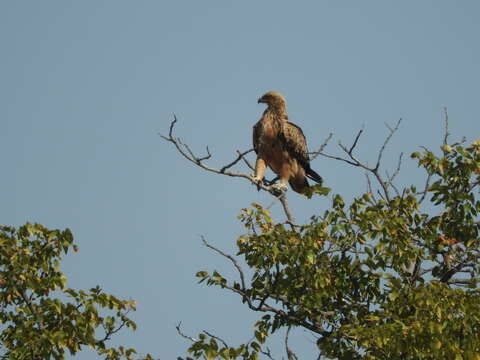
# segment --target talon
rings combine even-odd
[[[273,188],[283,193],[284,191],[285,193],[288,189],[287,185],[283,183],[279,182],[281,183],[279,183],[272,185]]]
[[[255,176],[254,176],[252,180],[255,184],[261,184],[263,181],[263,179],[259,177]]]
[[[257,187],[257,191],[260,191],[261,188],[260,185],[263,184],[263,179],[257,176],[254,176],[252,180],[256,186]]]

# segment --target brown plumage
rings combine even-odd
[[[268,165],[280,178],[280,183],[275,186],[282,190],[286,190],[286,183],[288,182],[294,191],[302,193],[305,188],[309,186],[307,177],[322,185],[322,178],[314,171],[310,168],[310,164],[305,136],[300,127],[288,121],[285,98],[280,93],[271,91],[263,95],[258,101],[258,103],[266,103],[268,107],[264,112],[261,118],[253,128],[253,141],[254,149],[257,154],[257,158],[255,168],[255,178],[257,182],[263,181],[266,168]]]

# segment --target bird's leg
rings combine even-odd
[[[288,189],[287,183],[289,182],[289,177],[291,173],[291,169],[289,164],[287,163],[286,163],[281,166],[279,177],[280,175],[280,180],[277,184],[273,185],[273,187],[282,192],[286,192]]]
[[[258,156],[256,161],[255,168],[255,172],[253,180],[257,185],[258,190],[260,189],[259,186],[262,182],[265,174],[266,166],[265,160]]]
[[[272,186],[273,187],[278,190],[282,192],[286,192],[288,189],[287,182],[288,184],[288,179],[286,178],[281,178],[280,181]]]

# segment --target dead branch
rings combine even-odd
[[[358,133],[351,147],[348,152],[350,154],[351,154],[356,146],[359,139],[364,130],[363,126],[362,128]]]
[[[253,151],[253,149],[250,149],[244,152],[240,152],[239,150],[237,150],[238,156],[235,160],[228,164],[222,167],[220,170],[222,173],[227,169],[233,166],[241,160],[242,160],[245,155]]]
[[[397,167],[392,175],[388,177],[388,184],[391,185],[392,185],[393,180],[397,177],[400,171],[402,162],[403,154],[405,153],[401,152],[399,156],[398,162],[397,163]]]
[[[196,342],[199,341],[199,340],[185,334],[181,331],[181,322],[179,322],[176,327],[177,333],[184,338],[192,342]]]
[[[402,121],[402,119],[400,118],[393,129],[386,123],[385,124],[389,130],[390,132],[388,136],[386,138],[380,150],[377,158],[377,162],[374,170],[378,170],[385,149],[387,145],[391,139],[393,135],[397,132],[400,125]]]
[[[170,123],[169,132],[167,136],[159,134],[165,140],[173,144],[179,153],[186,159],[201,168],[209,172],[232,177],[244,178],[257,186],[257,188],[268,192],[272,195],[279,199],[281,203],[286,216],[288,220],[293,223],[294,219],[292,214],[288,206],[286,195],[273,186],[274,181],[270,182],[266,181],[262,183],[257,183],[253,175],[230,170],[233,167],[242,161],[243,161],[251,171],[255,169],[246,157],[247,154],[253,151],[253,148],[242,152],[237,149],[237,157],[229,163],[219,168],[212,167],[205,164],[205,161],[211,159],[212,155],[207,145],[205,156],[199,156],[194,153],[186,143],[182,142],[180,138],[174,136],[173,131],[178,119],[174,113],[174,120]]]
[[[333,133],[330,133],[328,136],[320,146],[318,150],[313,152],[309,152],[310,158],[310,160],[313,160],[320,155],[321,151],[322,153],[323,151],[328,144],[331,139],[332,139],[333,135]]]
[[[247,166],[253,171],[255,170],[254,166],[249,162],[247,158],[243,157],[242,158],[242,159]],[[238,154],[242,154],[241,153],[238,149],[237,152]]]
[[[397,167],[393,174],[385,179],[379,174],[379,169],[383,155],[387,145],[400,126],[402,119],[399,119],[393,128],[387,124],[387,128],[389,129],[389,133],[386,138],[379,151],[377,157],[376,165],[374,167],[370,167],[364,162],[358,159],[354,153],[354,151],[364,130],[363,128],[358,131],[351,146],[349,148],[340,141],[338,145],[342,151],[346,154],[346,157],[337,156],[325,153],[323,150],[315,152],[315,156],[321,155],[321,156],[346,163],[353,166],[362,168],[375,177],[383,192],[378,191],[379,195],[385,200],[389,201],[391,197],[390,193],[390,189],[395,190],[393,186],[393,181],[400,170],[402,155],[400,155]],[[371,184],[367,185],[371,188]]]

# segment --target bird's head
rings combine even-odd
[[[284,97],[281,93],[274,91],[269,91],[262,96],[258,99],[258,103],[264,103],[266,104],[270,107],[285,107],[286,103],[286,101]]]

